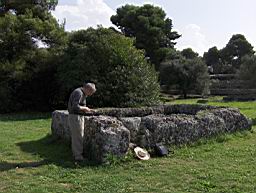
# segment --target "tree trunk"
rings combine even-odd
[[[187,98],[187,94],[186,90],[183,90],[183,96],[185,100]]]

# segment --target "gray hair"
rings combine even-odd
[[[96,87],[94,83],[86,83],[83,85],[87,90],[87,88],[93,91],[94,92],[96,92]]]

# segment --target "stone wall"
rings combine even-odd
[[[148,149],[152,149],[156,143],[162,143],[166,145],[176,145],[193,142],[199,139],[216,135],[223,133],[247,129],[251,128],[250,123],[245,116],[240,113],[238,109],[232,108],[216,107],[205,105],[163,105],[163,106],[136,108],[124,108],[98,109],[97,113],[85,115],[85,140],[84,144],[85,154],[88,158],[97,162],[104,162],[109,154],[120,156],[125,155],[129,148],[129,144],[133,143],[141,147]],[[52,132],[53,136],[64,139],[70,140],[70,132],[67,121],[68,117],[67,111],[54,111],[52,115]]]
[[[212,95],[216,95],[225,96],[223,100],[256,100],[256,90],[255,88],[251,88],[247,85],[249,85],[246,81],[242,80],[240,80],[238,76],[234,74],[217,74],[215,75],[211,75],[210,88],[210,94]]]

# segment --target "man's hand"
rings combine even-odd
[[[83,106],[82,105],[81,109],[83,112],[88,113],[96,113],[97,111],[98,110],[91,109],[87,107]]]
[[[82,109],[80,110],[86,113],[94,111],[93,110],[85,106],[81,106],[80,108]]]

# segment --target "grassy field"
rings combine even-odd
[[[220,136],[210,140],[202,140],[197,143],[190,146],[173,147],[174,153],[164,158],[153,158],[148,161],[139,161],[135,159],[129,159],[124,162],[113,163],[112,165],[95,166],[90,164],[85,164],[81,166],[77,166],[72,162],[70,149],[69,145],[59,141],[55,142],[51,140],[50,134],[51,114],[27,113],[25,114],[0,115],[0,192],[39,193],[47,192],[51,193],[64,192],[87,192],[96,193],[107,192],[111,193],[132,192],[171,192],[175,193],[192,192],[239,193],[256,192],[256,128],[254,125],[252,131],[242,132],[224,136]],[[219,97],[215,98],[211,98],[207,104],[214,105],[236,107],[240,108],[241,112],[253,119],[255,125],[256,113],[256,102],[221,102]],[[177,100],[172,103],[196,103],[197,99],[189,100]]]

